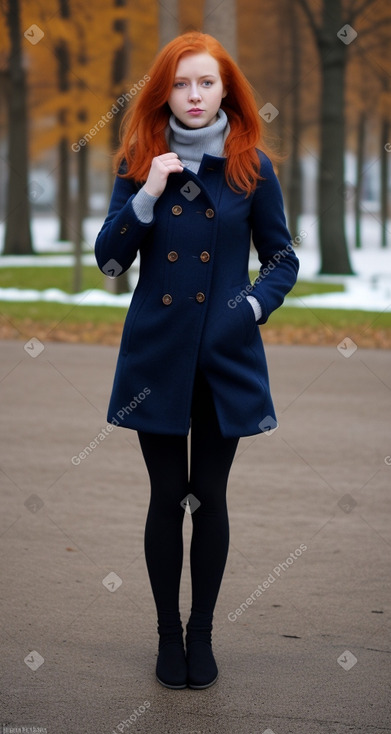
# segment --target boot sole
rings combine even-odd
[[[174,689],[178,690],[181,689],[187,688],[187,683],[176,685],[169,684],[163,681],[156,676],[157,681],[163,686],[167,688]]]
[[[198,690],[201,689],[205,689],[211,686],[217,681],[218,677],[217,675],[216,678],[212,681],[209,683],[202,685],[196,685],[189,682],[188,685],[189,688]]]

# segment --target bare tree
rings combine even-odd
[[[20,9],[19,0],[8,0],[5,13],[10,37],[10,48],[8,66],[5,76],[7,80],[6,91],[8,122],[8,164],[9,174],[7,194],[4,254],[33,254],[33,249],[30,225],[30,196],[34,197],[35,190],[33,186],[29,192],[28,169],[28,132],[26,75],[22,60],[20,17]],[[36,31],[33,27],[30,30],[31,39]]]
[[[59,235],[59,240],[70,240],[68,220],[69,219],[70,191],[69,183],[70,179],[69,170],[69,144],[67,130],[67,119],[69,111],[65,105],[58,112],[58,121],[59,127],[62,132],[58,145],[59,173],[58,205],[59,211],[59,224],[60,228]],[[70,53],[69,46],[66,40],[61,38],[55,48],[54,51],[57,62],[58,86],[60,93],[65,93],[69,91],[70,87],[69,75],[70,69]],[[69,0],[59,0],[59,12],[61,19],[70,20],[70,11]]]
[[[356,169],[356,174],[355,197],[354,203],[355,221],[355,246],[358,250],[362,246],[361,233],[361,206],[363,190],[363,177],[365,154],[365,137],[367,122],[367,117],[365,112],[363,109],[359,115],[357,127]]]
[[[159,40],[159,46],[163,47],[170,41],[179,34],[179,0],[159,0],[158,6]]]
[[[324,0],[319,21],[308,0],[297,0],[306,16],[312,31],[320,59],[322,79],[322,90],[320,120],[320,167],[318,179],[318,206],[321,261],[320,274],[352,274],[345,233],[344,162],[345,138],[344,103],[344,89],[348,42],[354,34],[353,23],[358,14],[364,7],[368,8],[376,0],[364,0],[344,18],[342,0]]]
[[[121,38],[121,43],[116,50],[113,57],[111,72],[111,78],[112,96],[119,96],[123,90],[123,87],[128,76],[130,61],[130,43],[127,31],[127,20],[123,18],[115,20],[113,28],[114,32],[120,34]],[[108,291],[117,294],[129,292],[129,286],[128,273],[126,272],[114,278],[105,277],[105,286]],[[111,129],[111,144],[112,150],[116,148],[118,143],[120,126],[124,110],[121,107],[121,111],[115,116]],[[126,7],[128,0],[114,0],[114,7]]]
[[[237,15],[236,0],[205,0],[204,9],[204,32],[208,33],[218,39],[235,60],[237,57]]]
[[[380,149],[380,160],[381,166],[380,170],[381,210],[381,243],[382,247],[387,247],[387,236],[388,228],[387,224],[388,220],[388,203],[389,191],[388,187],[389,171],[389,146],[391,126],[388,115],[385,115],[381,122]]]
[[[84,239],[84,221],[88,212],[88,150],[87,146],[82,146],[77,154],[77,198],[75,208],[74,241],[74,256],[75,254],[73,277],[73,291],[77,293],[81,291],[82,285],[82,254]],[[77,61],[81,69],[87,67],[88,59],[85,28],[82,23],[74,23],[78,38],[78,44]],[[76,113],[78,121],[83,124],[87,124],[88,118],[88,113],[84,99],[85,97],[86,83],[83,72],[81,73],[75,86],[81,91],[78,96],[80,100],[83,100],[78,107]]]
[[[288,217],[290,232],[294,239],[298,233],[299,229],[298,223],[300,215],[302,211],[302,170],[300,156],[300,136],[302,127],[301,120],[301,89],[300,82],[301,60],[301,41],[296,6],[289,1],[287,14],[291,31],[291,52],[290,75],[290,84],[292,92],[291,109],[291,141],[290,172],[288,188]]]

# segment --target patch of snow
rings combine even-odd
[[[391,280],[387,280],[383,287],[379,287],[373,284],[373,282],[360,280],[354,277],[345,278],[345,291],[304,296],[299,298],[287,296],[284,303],[287,306],[302,308],[306,307],[313,308],[332,309],[355,310],[380,312],[391,311]]]

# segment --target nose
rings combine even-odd
[[[193,101],[196,100],[200,100],[201,98],[196,82],[193,82],[189,91],[189,100]]]

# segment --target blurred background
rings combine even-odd
[[[95,238],[105,218],[113,184],[112,159],[124,110],[147,82],[145,77],[157,51],[179,33],[195,28],[215,35],[229,50],[253,86],[268,145],[283,156],[278,168],[290,231],[301,262],[300,282],[267,327],[269,340],[325,343],[349,332],[368,346],[391,346],[390,332],[391,280],[389,197],[391,142],[391,4],[385,0],[203,0],[191,4],[186,0],[95,0],[94,4],[73,0],[7,0],[1,5],[0,217],[0,337],[31,337],[32,326],[42,339],[97,340],[115,343],[137,278],[137,262],[128,274],[112,280],[98,272],[93,253]],[[254,278],[259,265],[253,253],[250,259],[250,275]]]

